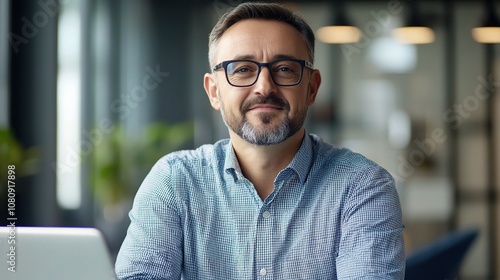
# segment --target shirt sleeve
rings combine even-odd
[[[121,248],[118,254],[115,269],[118,279],[123,280],[132,280],[144,279],[153,280],[180,279],[183,256],[182,244],[183,236],[180,216],[176,208],[175,197],[172,193],[172,182],[167,163],[161,161],[155,165],[142,184],[135,197],[132,209],[129,214],[131,222]]]
[[[405,261],[403,234],[402,213],[398,195],[395,187],[394,180],[387,171],[378,166],[372,166],[358,173],[353,179],[350,191],[342,214],[341,231],[341,237],[337,261],[337,271],[338,279],[404,279]]]

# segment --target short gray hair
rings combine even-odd
[[[274,3],[242,3],[233,9],[225,13],[218,21],[212,30],[209,36],[209,62],[211,66],[215,53],[215,48],[218,41],[225,31],[238,22],[247,19],[256,19],[273,20],[286,23],[292,26],[299,31],[307,45],[309,57],[312,64],[314,60],[315,35],[311,28],[300,15],[297,14],[282,5]]]

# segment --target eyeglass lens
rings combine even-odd
[[[236,61],[228,64],[226,68],[226,72],[229,83],[235,86],[248,86],[254,83],[258,78],[259,72],[259,66],[257,63],[250,61]],[[270,66],[270,72],[273,80],[276,84],[285,86],[288,85],[295,85],[300,81],[302,69],[300,62],[285,60],[273,62]]]

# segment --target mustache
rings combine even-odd
[[[244,102],[241,107],[241,111],[244,113],[246,112],[252,107],[256,105],[272,105],[281,108],[285,109],[289,109],[289,104],[284,100],[280,98],[273,94],[270,95],[266,97],[264,96],[260,96],[250,100]]]

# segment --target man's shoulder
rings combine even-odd
[[[374,186],[373,182],[379,182],[376,184],[386,184],[393,185],[394,183],[392,175],[382,166],[363,155],[345,147],[340,147],[324,142],[320,139],[319,142],[315,143],[317,154],[315,164],[314,173],[327,178],[346,183],[344,186],[351,186],[353,183],[360,186],[369,187]]]
[[[209,188],[204,188],[211,185],[206,182],[213,182],[218,173],[220,162],[219,156],[224,156],[228,141],[222,140],[213,144],[205,144],[195,149],[187,150],[181,150],[169,153],[158,160],[151,169],[140,188],[140,197],[145,196],[147,197],[151,195],[160,197],[166,200],[177,200],[188,192],[196,192]]]
[[[164,182],[171,180],[175,180],[186,183],[186,180],[203,180],[216,176],[217,170],[221,169],[220,167],[226,152],[227,142],[225,139],[212,144],[205,144],[195,149],[174,151],[165,155],[157,161],[151,169],[148,176],[149,180],[153,180],[160,183],[162,189],[164,189]]]
[[[167,164],[171,166],[180,165],[210,165],[218,161],[224,157],[227,149],[230,144],[228,139],[224,139],[212,144],[206,144],[202,145],[195,149],[183,150],[175,151],[168,154],[162,157],[158,162],[160,164]]]
[[[313,135],[313,139],[317,155],[317,159],[321,162],[331,167],[335,167],[334,166],[348,169],[357,170],[373,168],[380,168],[380,166],[376,163],[365,156],[350,149],[346,147],[341,147],[324,141],[317,136]]]

